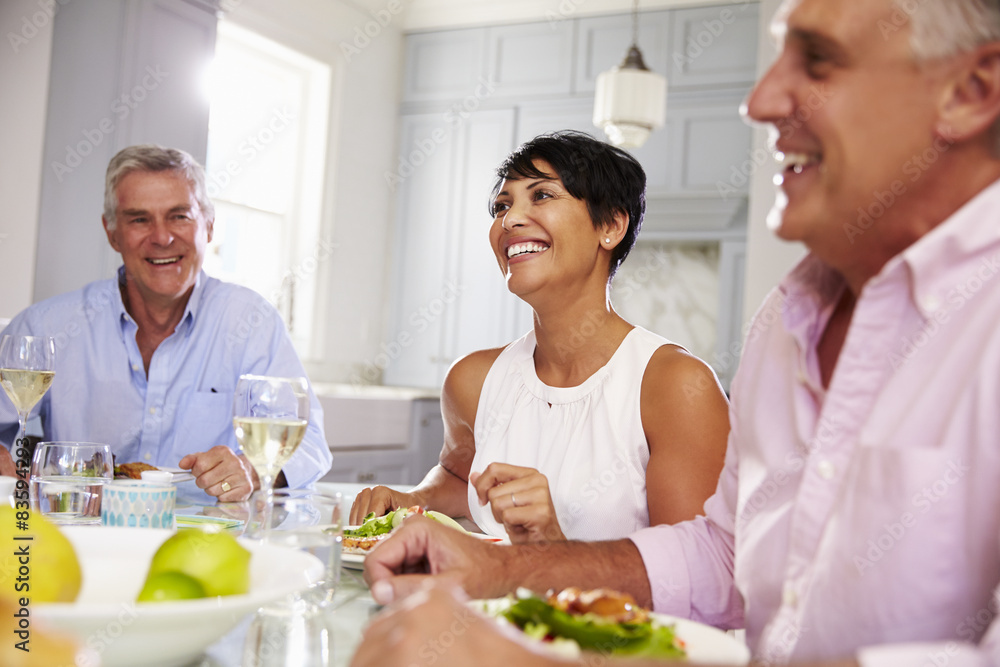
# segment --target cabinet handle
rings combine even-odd
[[[357,478],[357,482],[362,483],[371,482],[375,480],[376,476],[375,472],[368,472],[366,473],[358,473]]]

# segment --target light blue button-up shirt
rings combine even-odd
[[[180,323],[153,353],[147,378],[135,336],[138,326],[125,309],[116,279],[95,282],[75,292],[60,295],[31,306],[13,319],[3,333],[54,336],[56,346],[55,377],[52,386],[32,412],[41,416],[45,440],[77,440],[110,444],[118,462],[141,462],[174,468],[185,454],[203,452],[220,443],[239,453],[232,423],[232,404],[237,379],[244,373],[289,377],[306,375],[278,312],[263,298],[251,290],[214,279],[201,272]],[[325,439],[321,406],[310,388],[309,427],[301,445],[282,470],[291,488],[310,486],[328,471],[333,460]],[[9,400],[0,396],[0,437],[9,448],[16,436],[17,414]]]

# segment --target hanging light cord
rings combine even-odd
[[[639,0],[634,0],[633,4],[632,19],[632,45],[638,47],[638,10]]]

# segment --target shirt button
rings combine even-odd
[[[835,469],[832,463],[827,460],[822,460],[817,465],[817,469],[820,476],[824,479],[828,480],[832,479],[835,473]]]
[[[794,608],[797,604],[798,598],[797,594],[792,584],[788,582],[785,586],[783,590],[782,598],[784,605]]]
[[[137,364],[133,364],[131,367],[133,371],[138,371],[139,369],[139,365]]]
[[[156,409],[155,407],[151,407],[149,410],[150,414],[154,414],[156,413]]]
[[[926,295],[921,301],[923,308],[928,311],[931,312],[937,311],[941,304],[940,300],[937,296],[933,295]]]
[[[146,453],[143,458],[147,461],[149,461],[151,458],[151,453]]]

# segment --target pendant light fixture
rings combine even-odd
[[[638,46],[638,0],[634,0],[632,12],[632,44],[623,62],[618,66],[601,73],[597,79],[593,118],[594,124],[603,130],[612,144],[624,148],[637,148],[645,142],[652,130],[660,127],[665,123],[666,107],[666,78],[647,69]]]

